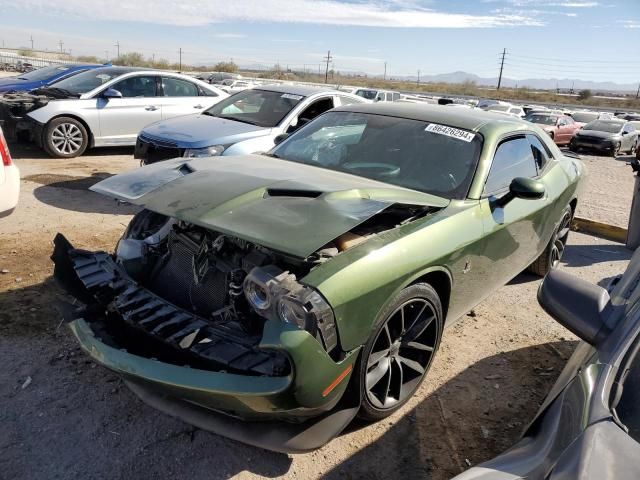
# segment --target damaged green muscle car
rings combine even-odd
[[[385,418],[409,400],[425,378],[446,327],[524,269],[543,275],[561,261],[584,167],[578,159],[563,155],[545,133],[532,124],[485,112],[461,112],[436,106],[378,104],[348,106],[328,111],[283,140],[268,154],[166,161],[106,179],[91,189],[143,208],[126,229],[113,254],[76,249],[60,234],[56,237],[53,257],[57,279],[85,305],[69,325],[84,350],[96,361],[119,374],[136,394],[153,406],[192,424],[255,445],[288,453],[316,449],[338,434],[358,414],[368,420]]]

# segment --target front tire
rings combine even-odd
[[[43,143],[45,149],[50,156],[57,158],[73,158],[82,155],[88,146],[89,140],[89,135],[84,125],[76,119],[68,117],[60,117],[50,121],[45,127]]]
[[[412,396],[425,378],[439,345],[443,326],[443,312],[440,297],[430,284],[420,283],[408,287],[401,291],[380,314],[370,337],[364,348],[358,363],[358,373],[361,379],[362,401],[359,416],[367,421],[375,421],[387,417],[403,406]]]
[[[527,269],[530,272],[543,277],[550,271],[558,266],[563,256],[568,238],[573,217],[573,212],[571,207],[567,206],[563,212],[558,226],[555,230],[549,243],[543,252]]]
[[[612,151],[612,155],[614,158],[618,156],[620,154],[621,144],[620,142],[619,142],[615,144]]]

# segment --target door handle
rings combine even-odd
[[[147,111],[154,111],[158,109],[158,107],[154,106],[146,106],[145,109]]]
[[[194,108],[198,109],[202,109],[203,107],[202,105],[198,104],[199,105],[195,105]]]

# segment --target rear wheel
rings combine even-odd
[[[526,269],[539,276],[545,276],[551,270],[559,265],[565,250],[570,230],[573,214],[571,207],[567,206],[563,212],[561,219],[549,243],[541,255]]]
[[[430,284],[420,283],[408,287],[401,291],[381,313],[372,334],[363,351],[359,361],[358,371],[363,391],[361,408],[359,414],[361,418],[372,421],[387,417],[397,410],[408,401],[418,388],[424,379],[439,345],[443,323],[442,305],[438,295]]]
[[[88,133],[83,124],[74,118],[66,117],[59,117],[49,122],[45,128],[44,135],[44,146],[47,153],[53,157],[62,158],[72,158],[81,155],[87,148],[89,141]]]
[[[631,146],[629,151],[629,155],[633,155],[635,152],[637,148],[637,144],[638,140],[635,140],[635,141],[631,143]]]

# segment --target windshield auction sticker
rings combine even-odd
[[[302,99],[303,97],[303,96],[292,94],[291,94],[286,93],[281,95],[281,98],[294,100],[298,101]]]
[[[429,124],[425,129],[425,131],[458,139],[467,142],[471,142],[474,138],[476,134],[463,130],[443,125],[435,124]]]

